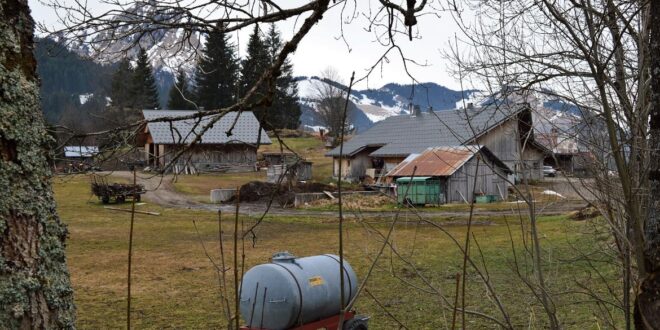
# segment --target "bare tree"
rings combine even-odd
[[[7,267],[0,267],[0,276],[13,286],[6,296],[0,295],[2,306],[1,324],[9,324],[16,328],[65,328],[74,326],[74,312],[71,288],[66,270],[63,246],[66,231],[55,214],[46,159],[42,152],[47,140],[42,125],[30,122],[35,118],[40,118],[32,52],[32,23],[26,1],[10,1],[6,7],[3,1],[0,12],[4,18],[0,24],[4,36],[15,36],[0,41],[2,68],[0,78],[9,80],[5,85],[23,89],[15,93],[21,97],[6,100],[11,107],[0,107],[0,111],[8,111],[2,118],[18,118],[9,126],[2,126],[0,132],[3,167],[0,176],[6,196],[16,196],[0,208],[7,221],[0,222],[5,235],[0,241],[4,260],[13,262]],[[267,70],[231,105],[217,109],[209,109],[184,117],[163,117],[150,122],[173,122],[181,120],[196,120],[194,136],[178,136],[186,144],[169,157],[170,161],[161,172],[166,172],[190,148],[201,141],[202,136],[227,113],[246,111],[271,105],[275,83],[288,56],[295,51],[301,41],[324,16],[329,9],[344,2],[332,3],[328,0],[311,0],[298,5],[283,2],[250,0],[242,3],[209,1],[190,2],[182,1],[103,1],[107,11],[98,13],[85,2],[50,0],[45,3],[57,12],[60,25],[55,30],[42,25],[42,31],[65,43],[91,50],[88,54],[102,61],[113,61],[136,52],[138,48],[153,45],[160,34],[181,31],[183,35],[172,43],[158,43],[172,55],[183,55],[188,63],[198,54],[199,35],[221,28],[228,33],[251,27],[260,23],[272,23],[289,19],[298,20],[291,38],[283,45]],[[416,6],[413,0],[405,7],[381,0],[382,7],[369,20],[374,27],[386,31],[377,37],[382,41],[389,40],[389,47],[379,62],[388,61],[385,55],[393,49],[398,49],[393,40],[399,33],[412,38],[417,15],[421,15],[426,6],[426,0]],[[143,119],[91,133],[76,133],[65,127],[59,129],[69,133],[69,138],[102,137],[118,142],[112,146],[121,151],[121,145],[130,145],[148,121]],[[386,26],[378,22],[384,18],[388,19]],[[225,134],[232,135],[233,126]],[[14,94],[5,91],[3,97]],[[209,119],[202,124],[202,117]]]
[[[645,43],[649,22],[642,14],[647,12],[647,2],[629,1],[614,4],[611,0],[557,2],[542,0],[473,1],[481,7],[483,18],[475,30],[462,20],[460,8],[454,7],[457,21],[465,28],[468,43],[474,50],[469,59],[457,62],[457,68],[483,82],[491,91],[515,84],[525,90],[544,90],[550,87],[557,96],[573,103],[604,124],[609,142],[604,148],[594,149],[605,160],[612,158],[617,165],[620,182],[604,179],[610,191],[622,191],[623,198],[612,198],[612,206],[599,206],[611,225],[612,236],[618,242],[621,260],[628,260],[634,254],[640,277],[650,274],[643,266],[643,224],[646,199],[642,198],[647,188],[648,161],[647,134],[648,104],[644,101],[648,91],[639,81],[648,81],[648,70]],[[190,141],[171,158],[174,163],[215,123],[231,111],[246,111],[272,103],[273,86],[286,59],[332,6],[345,6],[350,2],[321,0],[310,1],[298,6],[285,7],[272,1],[248,1],[244,3],[201,1],[191,4],[183,1],[149,2],[160,15],[150,15],[125,9],[130,5],[148,5],[140,0],[127,3],[116,0],[106,1],[112,9],[99,15],[91,13],[83,2],[70,4],[53,0],[49,3],[61,13],[66,27],[57,34],[66,36],[70,42],[91,46],[100,57],[120,56],[150,41],[157,34],[178,29],[185,31],[181,43],[169,46],[176,53],[186,45],[199,46],[197,35],[208,32],[220,26],[227,32],[238,31],[259,23],[305,18],[279,53],[273,64],[246,93],[243,98],[224,108],[212,109],[182,118],[161,118],[153,121],[168,122],[185,119],[196,119],[199,127]],[[506,328],[513,328],[507,306],[496,297],[496,288],[489,279],[487,267],[469,253],[469,235],[464,246],[433,221],[424,221],[452,239],[462,254],[464,279],[467,271],[474,271],[486,287],[487,294],[493,297],[501,318],[491,316],[484,312],[471,310],[450,301],[433,282],[418,272],[410,258],[402,256],[387,235],[382,235],[382,247],[378,255],[386,248],[417,273],[424,283],[420,291],[438,295],[443,309],[479,317]],[[412,39],[417,16],[423,14],[428,2],[407,1],[405,6],[385,0],[380,0],[380,6],[368,15],[369,29],[374,29],[377,41],[387,49],[367,75],[380,63],[388,62],[389,52],[400,53],[404,66],[413,62],[405,57],[395,41],[401,36]],[[542,272],[542,257],[535,217],[536,211],[531,194],[526,195],[530,217],[519,216],[521,231],[532,231],[533,241],[524,247],[534,269],[534,276],[523,275],[516,260],[515,270],[532,293],[542,302],[552,328],[560,328],[550,291]],[[320,109],[338,109],[335,113],[339,119],[346,102],[342,88],[325,83],[323,88],[336,89],[320,93]],[[143,120],[92,134],[96,136],[115,135],[126,141],[147,122]],[[346,130],[346,124],[333,127],[334,119],[326,123],[336,137]],[[624,282],[629,283],[634,267],[625,261]],[[339,82],[336,72],[324,72],[324,78]],[[623,310],[630,311],[631,304],[623,302]],[[243,233],[242,238],[257,226],[258,222]],[[201,123],[201,116],[211,116],[211,120]],[[650,294],[649,301],[653,302],[657,295]],[[396,217],[389,230],[395,230]],[[530,26],[536,35],[529,36]],[[265,85],[270,92],[261,93]],[[128,44],[115,42],[129,39]]]
[[[343,132],[349,131],[352,124],[350,120],[352,107],[346,107],[346,102],[348,97],[343,86],[341,76],[335,68],[327,67],[322,71],[319,80],[313,81],[314,96],[317,108],[317,112],[322,123],[329,131],[330,136],[334,138],[334,144],[338,145]],[[344,121],[344,112],[345,106],[347,113]]]
[[[27,1],[21,0],[3,0],[0,5],[0,85],[3,91],[0,96],[0,181],[0,194],[3,200],[0,204],[0,272],[0,324],[5,328],[21,329],[74,328],[75,310],[72,289],[67,268],[65,250],[66,227],[58,217],[50,181],[51,173],[48,163],[52,139],[47,133],[39,101],[39,84],[36,72],[36,62],[33,55],[33,23]]]
[[[594,189],[599,201],[597,205],[608,224],[622,264],[623,281],[622,306],[628,329],[631,325],[631,302],[628,296],[632,289],[636,295],[648,290],[643,287],[641,292],[636,289],[640,282],[649,284],[650,279],[657,278],[658,258],[648,258],[659,248],[652,243],[657,241],[657,205],[654,198],[654,181],[649,179],[650,171],[656,166],[653,128],[649,126],[649,115],[654,108],[652,98],[655,87],[651,80],[658,51],[650,51],[658,42],[653,36],[658,19],[651,14],[656,1],[572,0],[568,1],[530,0],[477,1],[448,2],[465,35],[464,43],[468,53],[461,56],[452,53],[457,68],[483,86],[517,86],[522,90],[540,92],[569,104],[581,112],[580,142],[592,157],[592,165],[596,175]],[[658,328],[657,310],[651,313],[650,306],[657,304],[657,279],[649,288],[656,295],[638,301],[636,310],[640,312],[646,328]],[[463,15],[465,9],[471,10],[480,6],[473,22]]]

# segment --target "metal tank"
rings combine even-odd
[[[287,252],[281,252],[273,255],[272,262],[255,266],[245,273],[241,284],[240,307],[241,315],[249,328],[274,329],[285,329],[326,318],[340,313],[340,293],[339,256],[329,254],[298,258]],[[344,283],[345,305],[355,296],[358,284],[357,276],[347,261],[344,259]]]

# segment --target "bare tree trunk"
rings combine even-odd
[[[14,329],[40,329],[73,328],[75,319],[73,295],[65,258],[65,239],[68,232],[56,213],[51,184],[51,172],[48,165],[48,147],[51,139],[47,133],[39,102],[39,84],[36,74],[36,64],[33,54],[33,31],[34,23],[30,15],[27,0],[0,0],[0,320],[0,327]]]
[[[660,329],[660,1],[649,1],[649,15],[648,19],[650,23],[649,54],[651,87],[650,92],[650,169],[649,173],[650,201],[648,215],[644,228],[644,259],[646,274],[642,280],[637,298],[635,312],[635,325],[637,329]]]

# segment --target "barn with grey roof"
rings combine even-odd
[[[148,165],[154,167],[162,168],[167,166],[174,171],[185,169],[196,171],[254,171],[256,167],[258,145],[272,143],[252,112],[246,111],[240,112],[229,112],[213,123],[217,115],[197,116],[198,111],[180,110],[143,110],[143,117],[148,121],[144,128],[144,149]],[[175,160],[177,153],[186,148],[185,152]],[[188,146],[195,141],[194,146]]]
[[[342,162],[342,170],[341,177],[350,180],[358,180],[367,176],[382,177],[411,154],[418,154],[431,147],[478,145],[485,146],[512,171],[516,178],[542,179],[543,156],[548,151],[534,140],[530,107],[526,104],[511,104],[499,103],[478,107],[470,106],[464,109],[423,112],[416,111],[409,115],[393,116],[376,123],[373,127],[345,142],[341,159],[339,147],[328,152],[326,156],[333,157],[333,176],[340,176],[338,163]]]

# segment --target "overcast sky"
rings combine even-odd
[[[351,72],[355,71],[357,76],[363,75],[382,55],[386,48],[375,41],[374,32],[367,32],[368,20],[360,15],[349,24],[344,24],[344,34],[346,42],[340,39],[341,8],[337,5],[328,12],[320,23],[316,25],[301,43],[292,59],[295,75],[319,75],[322,70],[328,66],[335,67],[347,84]],[[453,43],[455,33],[460,33],[449,13],[441,13],[439,17],[435,15],[419,16],[417,28],[421,39],[410,41],[406,38],[401,37],[396,40],[408,57],[427,66],[409,65],[408,69],[419,82],[434,82],[453,89],[459,89],[459,83],[447,73],[448,62],[442,58],[442,51],[448,49],[449,41]],[[399,55],[392,53],[389,57],[389,63],[371,74],[368,81],[356,86],[359,89],[380,87],[385,84],[391,82],[406,84],[412,81],[405,72]],[[35,20],[52,24],[56,23],[56,18],[52,10],[41,5],[35,0],[29,0]],[[295,24],[301,25],[303,20],[289,20],[278,25],[285,40],[293,35]],[[243,55],[249,32],[253,29],[249,28],[233,36],[234,42],[238,41],[240,48],[239,52]],[[357,12],[367,13],[369,9],[369,1],[358,1],[360,7]],[[378,6],[377,1],[372,0],[371,6]],[[342,19],[347,20],[346,14]],[[353,10],[347,10],[352,14]]]

